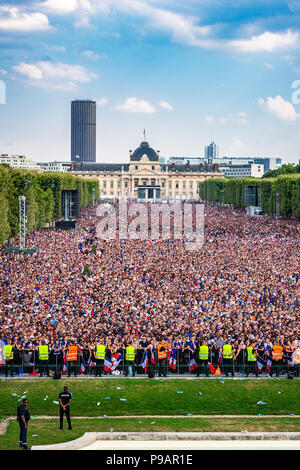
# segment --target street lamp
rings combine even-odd
[[[28,186],[30,183],[30,181],[27,177],[24,182],[25,182],[25,189],[26,187],[25,196],[25,231],[24,235],[25,245],[25,251],[27,248],[27,216],[28,212],[27,208],[28,206],[27,202],[28,196]]]

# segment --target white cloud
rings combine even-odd
[[[269,69],[272,70],[274,70],[274,66],[273,65],[268,63],[264,63],[264,66]]]
[[[0,6],[0,30],[11,31],[29,32],[38,31],[42,31],[51,29],[51,27],[48,18],[45,14],[38,12],[31,12],[27,13],[23,11],[18,7]]]
[[[231,123],[239,124],[244,125],[248,124],[248,119],[247,114],[243,112],[240,112],[235,115],[230,114],[230,113],[225,116],[218,118],[211,116],[208,115],[204,117],[205,122],[209,124],[212,124],[217,125],[215,124],[225,125]]]
[[[12,68],[14,71],[26,77],[33,85],[46,87],[54,89],[65,90],[72,90],[78,88],[78,83],[85,83],[97,78],[97,75],[88,71],[84,67],[77,65],[72,65],[61,63],[54,63],[47,61],[40,61],[33,64],[22,62]]]
[[[299,44],[300,38],[298,32],[292,32],[289,28],[286,32],[277,32],[275,33],[267,31],[262,34],[257,36],[253,36],[249,39],[244,39],[232,40],[228,41],[228,46],[238,51],[245,52],[271,52],[275,50],[289,48],[299,48]]]
[[[170,111],[173,111],[174,109],[168,102],[164,101],[160,101],[159,106]]]
[[[0,69],[0,73],[3,75],[7,75],[7,71],[4,69]]]
[[[98,100],[97,100],[96,104],[97,102],[97,105],[102,106],[106,105],[109,101],[109,99],[105,97],[102,98]]]
[[[115,110],[124,111],[130,113],[139,113],[152,114],[156,112],[155,108],[147,101],[143,100],[136,100],[138,99],[134,97],[130,97],[126,99],[124,103],[115,107]]]
[[[297,113],[294,106],[291,102],[285,100],[279,95],[274,98],[268,97],[266,101],[262,98],[259,98],[257,101],[259,106],[264,110],[272,114],[278,118],[284,121],[295,121],[300,118],[300,114]]]
[[[78,0],[46,0],[45,2],[41,3],[41,7],[53,13],[62,14],[70,13],[74,12],[78,9],[79,5],[77,1]]]

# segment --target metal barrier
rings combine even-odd
[[[210,369],[210,363],[215,370],[218,366],[220,369],[220,376],[245,377],[266,377],[271,375],[273,377],[285,377],[291,374],[295,377],[300,377],[300,364],[289,365],[287,360],[280,364],[273,363],[269,371],[265,366],[258,372],[256,361],[252,364],[246,363],[244,357],[241,363],[234,361],[228,364],[214,360],[211,350],[208,361],[204,364],[200,361],[191,353],[185,356],[177,351],[176,358],[176,363],[172,367],[168,360],[162,361],[158,361],[156,349],[154,352],[154,364],[151,363],[151,353],[148,357],[148,368],[146,372],[142,366],[143,355],[140,349],[136,355],[140,362],[135,361],[132,372],[139,377],[147,377],[150,368],[154,375],[172,377],[180,376],[197,377],[213,377],[214,375]],[[49,361],[40,361],[38,358],[38,352],[30,350],[20,350],[14,353],[14,360],[0,365],[0,375],[8,377],[33,375],[48,376],[53,375],[54,371],[59,371],[66,376],[96,376],[97,366],[94,362],[83,360],[83,355],[79,356],[76,362],[64,362],[62,357],[51,353]],[[125,353],[123,353],[123,358],[113,373],[117,374],[122,377],[128,375],[130,365],[125,359]],[[112,375],[103,370],[103,375]],[[190,366],[192,358],[194,359],[192,368]]]

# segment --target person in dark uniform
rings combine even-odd
[[[59,394],[60,410],[60,429],[63,429],[63,419],[64,413],[66,414],[67,422],[68,422],[68,426],[70,430],[72,429],[71,425],[70,414],[70,407],[72,396],[69,392],[67,386],[64,386],[64,391]]]
[[[17,408],[17,419],[19,423],[20,431],[20,437],[19,444],[20,448],[27,449],[25,450],[30,450],[30,447],[27,446],[27,438],[28,422],[30,419],[30,414],[27,408],[28,404],[28,399],[24,398],[21,405]]]

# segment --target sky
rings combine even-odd
[[[0,0],[0,154],[24,154],[36,161],[70,161],[71,101],[75,99],[91,99],[97,101],[97,162],[129,162],[129,149],[134,150],[143,139],[143,129],[151,146],[167,159],[172,156],[200,157],[204,155],[204,146],[214,141],[219,145],[220,155],[243,156],[282,157],[284,163],[297,162],[300,158],[300,0],[27,0]]]

